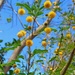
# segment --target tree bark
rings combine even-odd
[[[71,63],[75,52],[75,48],[74,47],[73,51],[72,51],[68,62],[64,67],[60,73],[60,75],[65,75],[66,72],[68,68]]]

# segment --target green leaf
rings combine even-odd
[[[67,30],[71,27],[69,26],[65,26],[67,27],[59,27],[60,29],[60,31]]]
[[[45,7],[43,6],[38,9],[41,10]]]
[[[51,27],[52,31],[57,32],[57,29],[53,28],[52,29]]]
[[[24,73],[20,73],[17,75],[27,75]]]
[[[53,57],[49,60],[49,62],[53,61],[56,57],[57,56]]]
[[[0,64],[0,70],[4,71],[3,70],[3,68]]]
[[[10,23],[12,19],[11,18],[7,18],[7,22]]]
[[[44,14],[43,13],[43,11],[38,11],[36,15],[37,16]]]
[[[32,12],[29,12],[27,13],[33,16],[34,16],[36,15]]]
[[[24,56],[23,55],[19,55],[18,58],[20,58],[24,59]]]
[[[2,41],[4,40],[0,40],[0,43],[4,42]]]
[[[43,62],[43,60],[37,60],[36,62],[38,63],[39,62]]]
[[[9,42],[4,44],[6,45],[4,46],[11,46],[11,43]]]
[[[6,51],[10,50],[14,50],[16,48],[14,47],[8,47],[4,49]]]
[[[47,50],[35,49],[33,52],[33,56],[36,54],[40,54],[47,53],[49,51]]]
[[[13,75],[13,70],[9,70],[9,74],[12,75]]]
[[[34,75],[34,72],[30,72],[29,75]]]
[[[25,3],[21,4],[23,3],[16,3],[17,6],[20,6],[25,8],[29,11],[27,12],[31,12],[32,11],[29,5]]]

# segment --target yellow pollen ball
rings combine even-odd
[[[26,35],[26,31],[23,30],[19,31],[23,33],[23,36]]]
[[[26,46],[30,46],[29,47],[33,45],[33,41],[31,40],[26,40]]]
[[[53,69],[51,66],[50,68],[51,72]]]
[[[46,41],[42,41],[42,46],[46,47],[47,45]]]
[[[44,8],[50,8],[52,5],[52,3],[48,0],[44,2]]]
[[[22,32],[18,32],[17,36],[20,38],[23,37],[23,33]]]
[[[62,55],[63,53],[64,52],[59,52],[59,55]]]
[[[75,30],[75,26],[72,26],[72,29]]]
[[[13,68],[17,67],[16,63],[15,65],[14,63]]]
[[[69,33],[67,33],[66,36],[67,38],[71,38],[71,34]]]
[[[45,34],[49,34],[51,32],[51,28],[49,27],[47,27],[43,30],[47,33]]]
[[[52,11],[48,13],[48,17],[50,18],[54,18],[56,15],[57,14],[53,11]]]
[[[16,74],[20,73],[20,69],[15,69],[14,72]]]
[[[18,11],[18,14],[23,15],[25,14],[25,10],[22,8],[21,7]]]
[[[53,52],[56,54],[58,54],[59,50],[59,48],[58,48]]]
[[[28,22],[32,22],[33,21],[33,17],[29,16],[26,18],[27,23]]]

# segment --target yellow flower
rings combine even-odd
[[[58,48],[53,52],[56,54],[58,54],[59,48]]]
[[[35,3],[38,3],[38,0],[35,0]]]
[[[58,46],[63,46],[62,42],[61,44],[59,43],[58,43]]]
[[[26,46],[30,46],[29,47],[33,45],[33,41],[31,40],[26,40]]]
[[[22,32],[18,32],[17,36],[20,38],[23,37],[23,33]]]
[[[30,26],[28,26],[28,30],[31,30],[33,28]]]
[[[59,55],[62,55],[63,54],[62,50],[60,53],[59,51]]]
[[[72,26],[72,29],[75,30],[75,26]]]
[[[21,7],[18,11],[18,14],[23,15],[25,14],[25,10],[22,8]]]
[[[51,32],[51,28],[49,27],[47,27],[43,30],[48,34]]]
[[[53,5],[52,4],[49,0],[47,1],[45,1],[44,4],[44,8],[49,8]]]
[[[14,63],[13,68],[17,67],[16,63],[15,65]]]
[[[24,30],[20,30],[22,31],[18,32],[17,36],[20,38],[24,36],[25,34],[26,36],[26,32]]]
[[[42,41],[42,46],[46,47],[47,45],[46,41]]]
[[[50,18],[54,18],[56,15],[57,14],[53,11],[52,11],[48,13],[48,17]]]
[[[53,69],[51,66],[50,68],[51,72]]]
[[[27,23],[28,22],[32,22],[33,21],[33,17],[29,16],[26,18]]]
[[[23,36],[26,35],[26,31],[24,30],[19,31],[23,33]]]
[[[15,69],[14,72],[16,74],[20,73],[20,69]]]
[[[67,33],[66,36],[67,38],[71,38],[71,33]]]

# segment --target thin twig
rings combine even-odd
[[[41,25],[37,22],[36,18],[35,21],[38,26],[39,26]]]
[[[23,24],[18,14],[15,10],[16,9],[13,9],[14,8],[10,5],[7,4],[9,3],[6,3],[9,8],[11,8],[14,13],[15,13],[18,18],[19,21],[23,28],[24,28]]]

